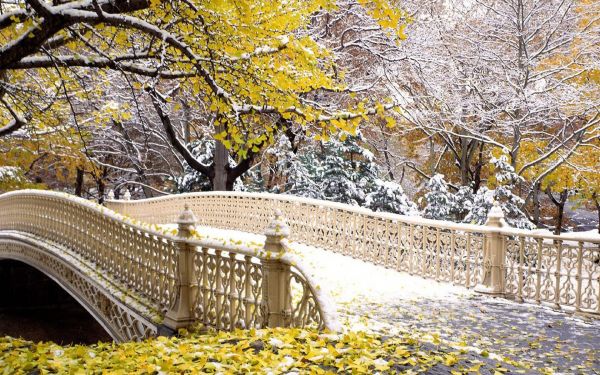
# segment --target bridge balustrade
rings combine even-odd
[[[173,223],[182,207],[187,204],[199,219],[199,225],[256,233],[267,225],[272,211],[279,208],[288,221],[291,231],[290,239],[390,268],[439,281],[448,282],[495,295],[523,301],[543,303],[595,317],[600,316],[600,240],[596,237],[586,237],[575,234],[551,235],[510,228],[504,221],[499,207],[493,208],[486,226],[461,224],[377,212],[343,204],[278,194],[233,192],[208,192],[174,195],[133,201],[110,200],[105,204],[116,211],[145,222],[160,224]]]

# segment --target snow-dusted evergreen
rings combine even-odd
[[[451,210],[454,199],[453,195],[448,191],[448,187],[443,174],[436,174],[430,179],[426,185],[427,192],[425,196],[426,205],[423,212],[423,216],[428,219],[445,220],[451,220]]]
[[[512,226],[523,229],[532,229],[535,227],[527,217],[521,208],[524,204],[524,200],[513,192],[517,183],[523,179],[516,174],[514,169],[508,160],[507,156],[503,155],[498,158],[492,158],[491,162],[494,166],[496,171],[495,175],[498,187],[496,187],[494,197],[504,212],[507,223]]]
[[[410,200],[398,183],[391,181],[386,181],[379,179],[377,179],[370,193],[367,194],[365,201],[365,207],[375,211],[389,212],[398,214],[415,216],[419,214],[416,204]]]
[[[497,185],[495,189],[489,189],[486,187],[481,187],[474,196],[473,203],[471,210],[465,218],[465,223],[484,224],[494,201],[497,201],[504,213],[506,222],[513,227],[524,229],[533,229],[535,226],[530,222],[525,214],[521,209],[524,203],[523,199],[513,193],[513,190],[520,179],[508,161],[507,156],[503,155],[498,158],[492,158],[490,162],[494,165],[495,171],[495,176]]]
[[[474,204],[474,197],[473,190],[472,186],[460,186],[457,192],[453,194],[452,199],[450,210],[450,213],[453,221],[460,222],[464,220],[464,219],[472,209]]]
[[[33,186],[26,176],[21,168],[12,166],[0,166],[0,192],[5,191],[16,189],[25,188]]]
[[[270,175],[276,176],[270,188],[265,188],[265,181],[257,169],[246,175],[244,179],[246,188],[250,191],[268,191],[274,193],[282,193],[305,197],[332,201],[366,207],[376,211],[382,211],[408,215],[418,215],[418,208],[407,196],[399,184],[378,178],[380,171],[374,160],[374,154],[362,145],[364,141],[361,132],[354,135],[344,133],[327,141],[307,147],[298,153],[294,152],[287,136],[281,136],[275,144],[265,153],[270,162]]]
[[[488,214],[491,209],[493,205],[494,199],[494,190],[490,190],[485,186],[481,186],[473,198],[472,208],[466,216],[464,220],[467,223],[483,225],[486,222]]]
[[[288,136],[282,135],[276,144],[266,152],[275,159],[273,174],[283,176],[281,183],[272,187],[270,191],[276,193],[286,193],[318,199],[323,199],[323,195],[321,189],[314,181],[314,177],[317,173],[315,166],[314,153],[307,153],[299,156],[293,152]]]

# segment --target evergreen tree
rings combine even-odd
[[[498,158],[492,158],[491,163],[494,164],[497,186],[495,190],[495,199],[500,205],[504,213],[506,222],[513,227],[524,229],[533,229],[535,226],[529,220],[526,215],[521,209],[524,204],[524,200],[517,195],[513,193],[515,186],[522,178],[516,174],[512,166],[508,161],[508,159],[504,154]]]
[[[473,206],[474,197],[473,190],[472,186],[460,186],[457,192],[452,196],[452,200],[450,209],[450,213],[452,220],[458,222],[462,222],[466,216],[471,210]]]
[[[377,179],[370,193],[366,194],[365,207],[378,212],[389,212],[404,215],[409,215],[414,216],[418,215],[418,209],[415,203],[409,200],[400,185],[394,182]]]
[[[436,174],[430,179],[426,185],[427,192],[425,195],[426,206],[423,212],[424,218],[439,220],[451,220],[451,209],[454,202],[453,195],[448,191],[448,187],[443,174]]]
[[[299,156],[293,152],[291,144],[287,136],[282,135],[275,146],[268,152],[275,158],[274,169],[274,173],[278,175],[282,176],[283,180],[281,184],[273,187],[269,190],[274,193],[283,193],[318,199],[323,199],[323,195],[320,187],[314,180],[316,175],[321,172],[317,170],[319,166],[314,152],[309,152]]]
[[[476,193],[473,198],[473,203],[471,209],[464,219],[464,222],[472,224],[477,224],[482,225],[486,222],[488,214],[492,207],[494,202],[494,190],[489,190],[486,186],[482,186]]]
[[[492,158],[490,162],[494,165],[495,169],[496,188],[491,190],[486,187],[481,187],[475,195],[471,210],[465,218],[465,222],[477,224],[484,224],[494,201],[498,202],[505,216],[505,220],[510,226],[523,229],[533,229],[535,226],[530,222],[525,214],[520,208],[524,203],[523,199],[512,192],[516,184],[521,178],[515,173],[514,169],[510,164],[507,157],[504,155],[498,158]]]

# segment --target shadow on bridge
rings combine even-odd
[[[68,293],[55,282],[43,273],[33,267],[21,262],[13,260],[0,260],[0,336],[7,335],[35,341],[52,341],[62,344],[89,344],[101,341],[112,341],[111,337],[93,317]]]

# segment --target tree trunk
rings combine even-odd
[[[592,196],[596,209],[598,217],[598,233],[600,233],[600,202],[599,198],[600,198],[597,193],[593,193]]]
[[[75,195],[79,197],[81,197],[83,192],[84,174],[84,170],[80,168],[77,168],[76,173],[76,180]]]
[[[566,189],[560,192],[558,201],[554,196],[551,190],[548,188],[546,192],[552,202],[558,209],[555,227],[554,234],[559,235],[562,230],[562,226],[564,215],[564,208],[568,198],[569,194],[569,190]]]
[[[98,202],[99,204],[103,204],[105,195],[105,184],[103,179],[101,178],[97,180],[98,198]]]
[[[215,141],[214,164],[214,176],[212,182],[214,192],[215,191],[222,191],[233,190],[233,182],[230,184],[228,184],[229,157],[229,153],[224,144],[219,141]],[[216,130],[217,135],[224,130],[222,126],[218,126]],[[228,189],[228,185],[230,185],[230,189]]]
[[[102,174],[96,178],[96,182],[98,191],[98,202],[99,204],[103,204],[105,199],[105,189],[106,187],[105,180],[108,174],[108,168],[104,167],[102,169]]]
[[[540,188],[541,188],[539,183],[538,183],[534,186],[533,191],[533,215],[532,222],[538,227],[539,227],[540,221]]]
[[[481,142],[480,141],[478,149],[477,164],[476,163],[473,179],[473,192],[476,193],[479,189],[481,185],[482,180],[481,177],[481,172],[484,164],[483,159],[483,152],[485,144]]]
[[[559,235],[561,235],[560,234],[562,230],[562,225],[564,213],[564,201],[563,203],[561,199],[561,202],[559,202],[557,220],[555,229],[554,234]]]

